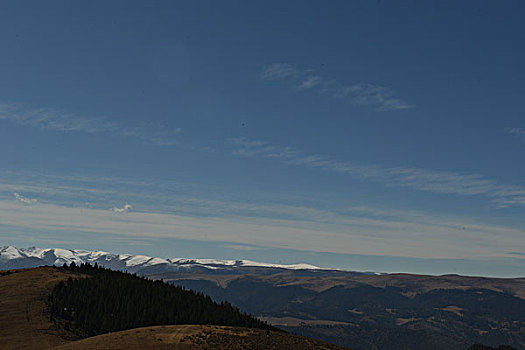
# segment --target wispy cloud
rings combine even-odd
[[[263,71],[261,73],[261,78],[264,80],[279,80],[292,77],[295,78],[301,75],[299,71],[296,68],[289,64],[283,63],[276,63],[264,67]]]
[[[328,95],[334,98],[346,99],[357,105],[369,106],[378,111],[387,111],[408,109],[414,107],[406,101],[395,97],[391,89],[383,86],[371,84],[361,84],[345,85],[334,79],[323,77],[310,70],[301,70],[289,64],[283,63],[274,63],[264,67],[260,75],[262,80],[271,81],[286,80],[299,89],[314,89],[320,93]]]
[[[180,128],[168,128],[164,126],[126,126],[116,121],[112,121],[104,118],[88,118],[63,112],[59,110],[50,108],[26,108],[12,104],[0,103],[0,120],[8,121],[21,126],[25,126],[35,128],[42,130],[50,130],[68,132],[79,132],[91,134],[100,133],[105,133],[116,136],[123,137],[128,137],[140,139],[152,144],[162,146],[173,145],[177,143],[177,135],[181,132]]]
[[[302,89],[308,89],[313,88],[322,84],[323,80],[320,76],[309,76],[304,80],[302,81],[299,87]]]
[[[124,137],[131,137],[141,139],[154,145],[161,146],[169,146],[174,145],[178,143],[178,136],[181,132],[181,128],[166,128],[160,125],[156,126],[153,126],[149,126],[133,127],[129,127],[123,128],[116,134]]]
[[[26,177],[20,174],[9,181],[10,175],[2,173],[2,179],[9,182],[0,185],[0,234],[15,230],[37,236],[39,231],[54,232],[65,237],[83,237],[86,232],[97,235],[103,240],[106,234],[134,239],[173,238],[197,241],[213,241],[240,250],[271,247],[320,252],[417,257],[463,258],[516,256],[508,252],[524,251],[523,229],[487,224],[483,220],[441,213],[430,213],[397,209],[334,204],[330,199],[294,197],[287,193],[273,194],[253,192],[231,193],[228,189],[178,184],[167,180],[151,181],[144,179],[116,178],[65,175],[55,176],[36,174]],[[274,154],[295,154],[295,158],[306,157],[299,152],[285,151],[266,142],[248,141],[251,148],[274,147]],[[14,191],[25,194],[24,198],[39,196],[39,205],[21,205],[12,201]],[[133,203],[142,209],[135,212],[125,205],[108,210],[108,199],[114,202]],[[230,192],[230,199],[220,191]]]
[[[384,183],[391,186],[410,188],[416,190],[435,193],[463,195],[465,196],[482,195],[486,196],[500,207],[525,204],[525,188],[521,186],[502,184],[478,174],[468,174],[457,172],[409,167],[384,167],[377,165],[364,165],[338,161],[324,155],[309,155],[290,147],[279,147],[264,141],[252,141],[241,137],[227,140],[234,147],[233,154],[250,157],[257,156],[278,160],[286,164],[306,166],[349,175],[355,178],[369,180]]]
[[[132,205],[131,205],[127,203],[122,207],[120,209],[119,207],[115,207],[110,210],[116,213],[124,213],[128,212],[132,209]]]
[[[506,128],[505,131],[510,134],[517,137],[525,138],[525,129],[523,128],[513,127],[515,128]]]
[[[262,248],[253,246],[234,244],[223,244],[225,245],[221,245],[225,248],[236,250],[247,251],[252,251],[259,250]]]
[[[25,204],[33,204],[37,202],[39,200],[32,198],[28,198],[23,196],[16,192],[12,194],[15,198],[17,200]]]
[[[278,219],[287,219],[331,222],[335,220],[332,213],[311,208],[310,198],[290,193],[265,191],[263,192],[242,190],[242,200],[237,193],[223,187],[182,183],[170,180],[154,181],[147,179],[135,179],[116,177],[107,178],[96,176],[50,175],[52,174],[19,172],[11,173],[2,172],[3,182],[0,182],[0,198],[12,195],[13,191],[29,193],[36,193],[47,202],[67,206],[81,206],[102,209],[107,208],[107,201],[126,203],[132,202],[140,203],[141,207],[153,209],[157,212],[170,213],[175,212],[184,215],[191,215],[203,217],[222,217],[235,215],[249,217],[270,217]],[[295,204],[292,206],[285,204],[291,201]],[[253,199],[258,197],[257,204]],[[318,198],[315,203],[320,203]]]
[[[525,253],[521,252],[508,252],[509,255],[515,255],[525,257]]]
[[[509,253],[525,249],[522,230],[499,226],[484,225],[470,220],[463,220],[448,216],[439,217],[421,214],[405,214],[397,212],[379,215],[373,213],[363,216],[362,211],[350,209],[347,216],[338,215],[336,221],[331,223],[265,218],[251,218],[238,216],[226,217],[199,217],[153,212],[131,212],[125,215],[116,215],[106,210],[81,207],[66,207],[45,203],[27,207],[24,211],[12,202],[0,200],[0,228],[12,227],[33,232],[40,230],[50,230],[70,236],[74,234],[80,235],[85,232],[96,233],[102,238],[107,234],[133,238],[174,238],[187,240],[224,242],[234,249],[242,249],[246,247],[269,247],[321,252],[348,254],[383,255],[425,258],[452,258],[507,257]],[[495,239],[499,243],[494,246]]]

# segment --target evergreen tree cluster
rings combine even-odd
[[[277,330],[268,324],[240,311],[227,302],[216,303],[208,296],[158,281],[154,281],[127,273],[115,271],[87,264],[76,265],[72,263],[69,267],[65,264],[62,268],[71,273],[89,275],[88,277],[69,278],[56,284],[48,298],[48,309],[53,320],[64,324],[66,328],[84,337],[145,326],[179,324],[202,324],[236,326],[273,330]]]

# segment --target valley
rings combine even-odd
[[[451,275],[438,276],[402,274],[384,274],[322,269],[313,266],[295,265],[291,266],[239,261],[202,259],[164,259],[142,256],[119,255],[102,252],[30,248],[29,251],[6,246],[0,253],[0,265],[26,267],[31,264],[60,265],[73,262],[95,264],[116,270],[127,271],[152,280],[164,282],[208,295],[216,302],[229,302],[235,307],[277,327],[292,333],[357,349],[439,349],[464,350],[475,343],[497,346],[504,343],[518,349],[525,349],[525,278],[508,279]],[[54,272],[52,281],[64,279]]]

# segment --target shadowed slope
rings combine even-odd
[[[68,268],[60,268],[76,274],[89,276],[84,278],[73,278],[56,284],[48,298],[48,307],[53,320],[82,337],[94,336],[106,333],[141,327],[173,324],[203,324],[255,328],[278,331],[277,329],[250,315],[241,312],[227,302],[215,303],[210,297],[159,281],[153,281],[130,274],[84,264],[77,266],[73,264]]]

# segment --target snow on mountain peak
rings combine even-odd
[[[85,263],[96,264],[117,270],[126,270],[130,272],[136,272],[144,268],[162,266],[173,269],[188,268],[224,269],[228,268],[251,267],[289,269],[297,270],[299,269],[316,270],[320,269],[319,267],[307,264],[296,264],[288,265],[256,262],[248,260],[193,259],[179,258],[167,259],[142,255],[114,254],[102,251],[90,251],[78,249],[74,250],[59,248],[53,248],[43,249],[35,247],[23,248],[17,248],[13,246],[5,246],[0,249],[0,269],[6,267],[13,268],[15,262],[20,260],[29,259],[33,259],[35,266],[44,265],[55,265],[70,264],[74,262],[77,264]]]
[[[3,259],[8,260],[13,259],[20,258],[23,256],[17,248],[12,246],[4,246],[0,251],[0,255]]]

